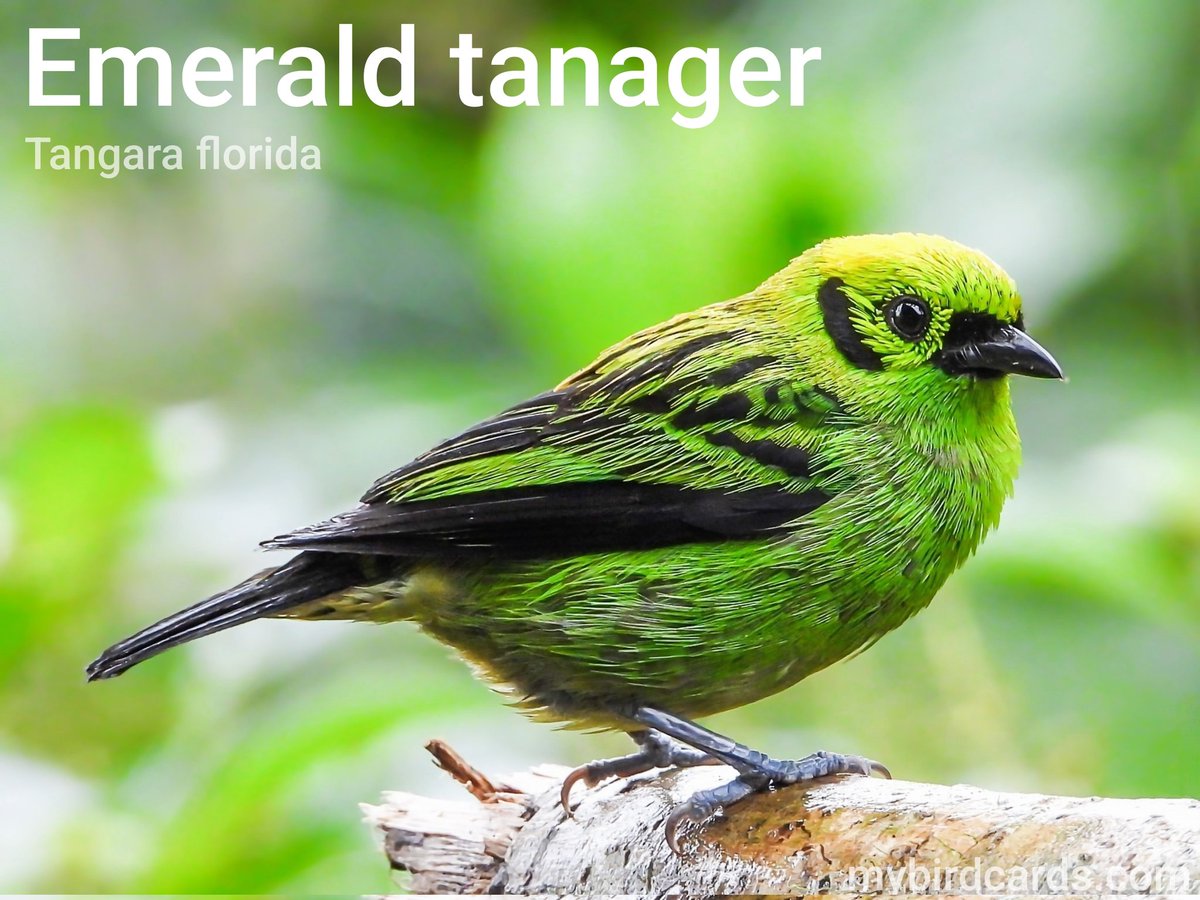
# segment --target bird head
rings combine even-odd
[[[1013,374],[1062,379],[1064,374],[1054,358],[1025,332],[1020,297],[1011,278],[986,255],[942,237],[912,234],[852,236],[827,240],[800,256],[788,269],[813,284],[822,325],[837,352],[851,368],[873,371],[917,370],[930,366],[951,377],[986,381]]]

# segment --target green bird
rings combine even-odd
[[[1062,379],[1059,364],[1025,332],[1019,294],[1011,278],[985,255],[942,237],[895,233],[830,239],[812,248],[749,294],[673,318],[624,340],[554,388],[476,425],[378,480],[351,512],[265,542],[265,547],[302,551],[286,562],[183,610],[112,646],[86,668],[89,680],[109,678],[171,647],[260,617],[409,621],[454,648],[537,719],[629,732],[639,749],[629,756],[582,765],[563,784],[564,805],[572,786],[664,767],[726,763],[738,773],[728,784],[698,793],[671,813],[665,827],[673,849],[683,822],[699,822],[758,790],[843,773],[888,773],[878,762],[824,751],[796,760],[773,759],[691,721],[769,696],[871,644],[921,609],[996,524],[1018,468],[1020,451],[1007,374]]]

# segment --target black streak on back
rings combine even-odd
[[[745,358],[717,370],[707,376],[708,383],[714,386],[721,387],[730,386],[743,378],[747,375],[776,361],[775,357],[767,355],[761,355]]]
[[[713,402],[699,406],[690,406],[682,410],[671,419],[672,426],[682,429],[689,429],[730,420],[744,420],[751,414],[752,406],[750,398],[743,393],[731,393],[722,396]]]
[[[730,449],[760,464],[777,468],[793,478],[806,478],[810,475],[808,454],[803,447],[789,447],[767,439],[745,440],[728,431],[710,433],[706,438],[710,444]]]
[[[546,392],[516,405],[494,417],[477,424],[451,439],[444,441],[406,465],[377,480],[362,498],[362,502],[370,503],[385,499],[401,483],[422,474],[471,459],[517,452],[533,446],[563,407],[570,404],[572,399],[570,390]]]
[[[671,351],[648,358],[626,369],[621,369],[603,376],[584,389],[585,396],[595,392],[601,392],[616,396],[657,377],[665,377],[690,357],[702,349],[732,338],[731,334],[726,332],[701,335],[687,341]]]

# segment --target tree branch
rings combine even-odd
[[[665,845],[661,822],[673,807],[694,792],[732,778],[729,768],[708,767],[652,774],[576,791],[575,817],[567,817],[558,803],[558,788],[567,769],[545,766],[495,783],[475,770],[442,743],[430,747],[440,765],[470,789],[475,798],[451,802],[391,791],[380,805],[362,805],[367,819],[380,833],[392,867],[412,873],[412,889],[417,893],[624,894],[646,895],[847,892],[1088,893],[1200,893],[1200,800],[1074,798],[991,792],[968,786],[945,786],[852,777],[755,796],[714,821],[684,834],[684,857],[675,857]]]

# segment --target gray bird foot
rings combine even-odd
[[[752,750],[742,765],[754,767],[724,785],[698,792],[671,811],[664,823],[667,843],[676,855],[682,855],[679,839],[680,828],[687,824],[700,824],[748,797],[763,790],[808,782],[840,774],[881,775],[891,779],[890,771],[882,764],[864,757],[820,751],[798,760],[777,760]]]
[[[681,854],[677,830],[686,823],[700,823],[758,791],[844,774],[868,775],[875,773],[891,778],[890,771],[881,764],[861,756],[843,755],[821,751],[798,760],[777,760],[677,715],[655,707],[641,706],[624,711],[625,716],[734,768],[740,775],[733,781],[713,789],[699,792],[672,811],[665,822],[667,842],[676,854]]]
[[[706,753],[689,747],[655,731],[630,732],[630,737],[641,747],[639,751],[622,757],[594,761],[576,768],[569,773],[563,782],[560,794],[561,803],[568,816],[572,814],[569,798],[572,787],[581,781],[588,787],[593,787],[610,778],[625,778],[657,768],[684,767],[720,764],[718,760]]]

